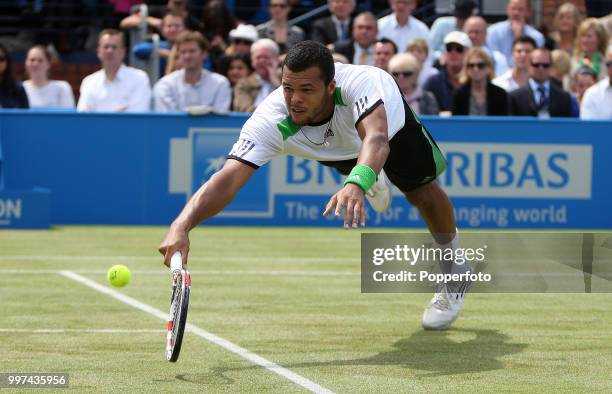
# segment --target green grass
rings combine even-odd
[[[193,278],[189,322],[260,355],[331,390],[345,392],[612,392],[612,294],[470,294],[461,317],[448,332],[424,332],[419,321],[430,294],[360,294],[359,233],[334,229],[209,227],[193,230],[190,266]],[[159,332],[129,333],[72,332],[64,333],[17,333],[0,331],[0,372],[70,372],[70,390],[76,392],[124,391],[137,392],[304,392],[301,387],[197,336],[187,333],[179,363],[166,363],[163,353],[165,322],[58,274],[59,270],[71,270],[106,285],[105,272],[112,264],[125,264],[133,271],[132,282],[119,291],[163,311],[168,309],[169,277],[155,250],[167,229],[159,227],[61,227],[48,231],[0,231],[0,278],[1,329],[159,329]]]

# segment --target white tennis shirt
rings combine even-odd
[[[389,140],[404,126],[405,116],[403,100],[397,84],[391,75],[377,67],[352,65],[335,63],[336,90],[334,94],[335,106],[331,120],[321,125],[312,125],[300,126],[293,123],[285,103],[282,85],[270,94],[258,107],[242,128],[238,141],[234,145],[228,156],[256,168],[265,164],[278,155],[285,154],[321,161],[337,161],[357,158],[362,144],[355,125],[380,104],[384,104],[388,127]]]

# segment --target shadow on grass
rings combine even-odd
[[[452,329],[444,332],[428,331],[419,331],[407,338],[401,339],[393,344],[393,350],[382,352],[370,357],[347,360],[337,360],[321,362],[308,362],[285,364],[281,366],[294,371],[302,368],[321,367],[366,366],[397,366],[416,371],[425,371],[417,375],[424,378],[451,375],[484,372],[502,369],[504,365],[499,358],[518,353],[526,349],[527,344],[510,342],[510,337],[496,330],[476,329]],[[235,368],[220,367],[211,369],[211,373],[207,374],[186,376],[177,375],[177,379],[200,383],[210,384],[211,379],[218,383],[230,384],[234,381],[225,374],[230,372],[251,370],[261,367],[255,366]],[[457,341],[450,338],[456,333],[464,333],[475,336],[465,341]]]

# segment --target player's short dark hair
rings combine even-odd
[[[513,43],[512,48],[513,48],[519,43],[526,43],[532,45],[533,49],[538,48],[538,46],[536,42],[533,38],[529,36],[524,35],[515,39]]]
[[[394,54],[397,54],[398,52],[398,48],[396,44],[393,40],[383,37],[376,42],[378,43],[385,44],[389,44],[392,46]]]
[[[288,51],[284,61],[283,65],[293,72],[301,72],[313,66],[318,67],[325,85],[328,85],[333,79],[335,74],[334,61],[330,50],[320,43],[310,40],[306,40],[297,44]]]

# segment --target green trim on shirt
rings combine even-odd
[[[334,93],[334,101],[336,105],[346,106],[342,98],[341,92],[341,88],[340,87],[336,87]]]
[[[290,137],[294,135],[299,131],[300,127],[299,125],[295,124],[292,120],[290,116],[287,116],[283,121],[277,124],[277,127],[281,134],[282,134],[283,140],[287,140]]]

